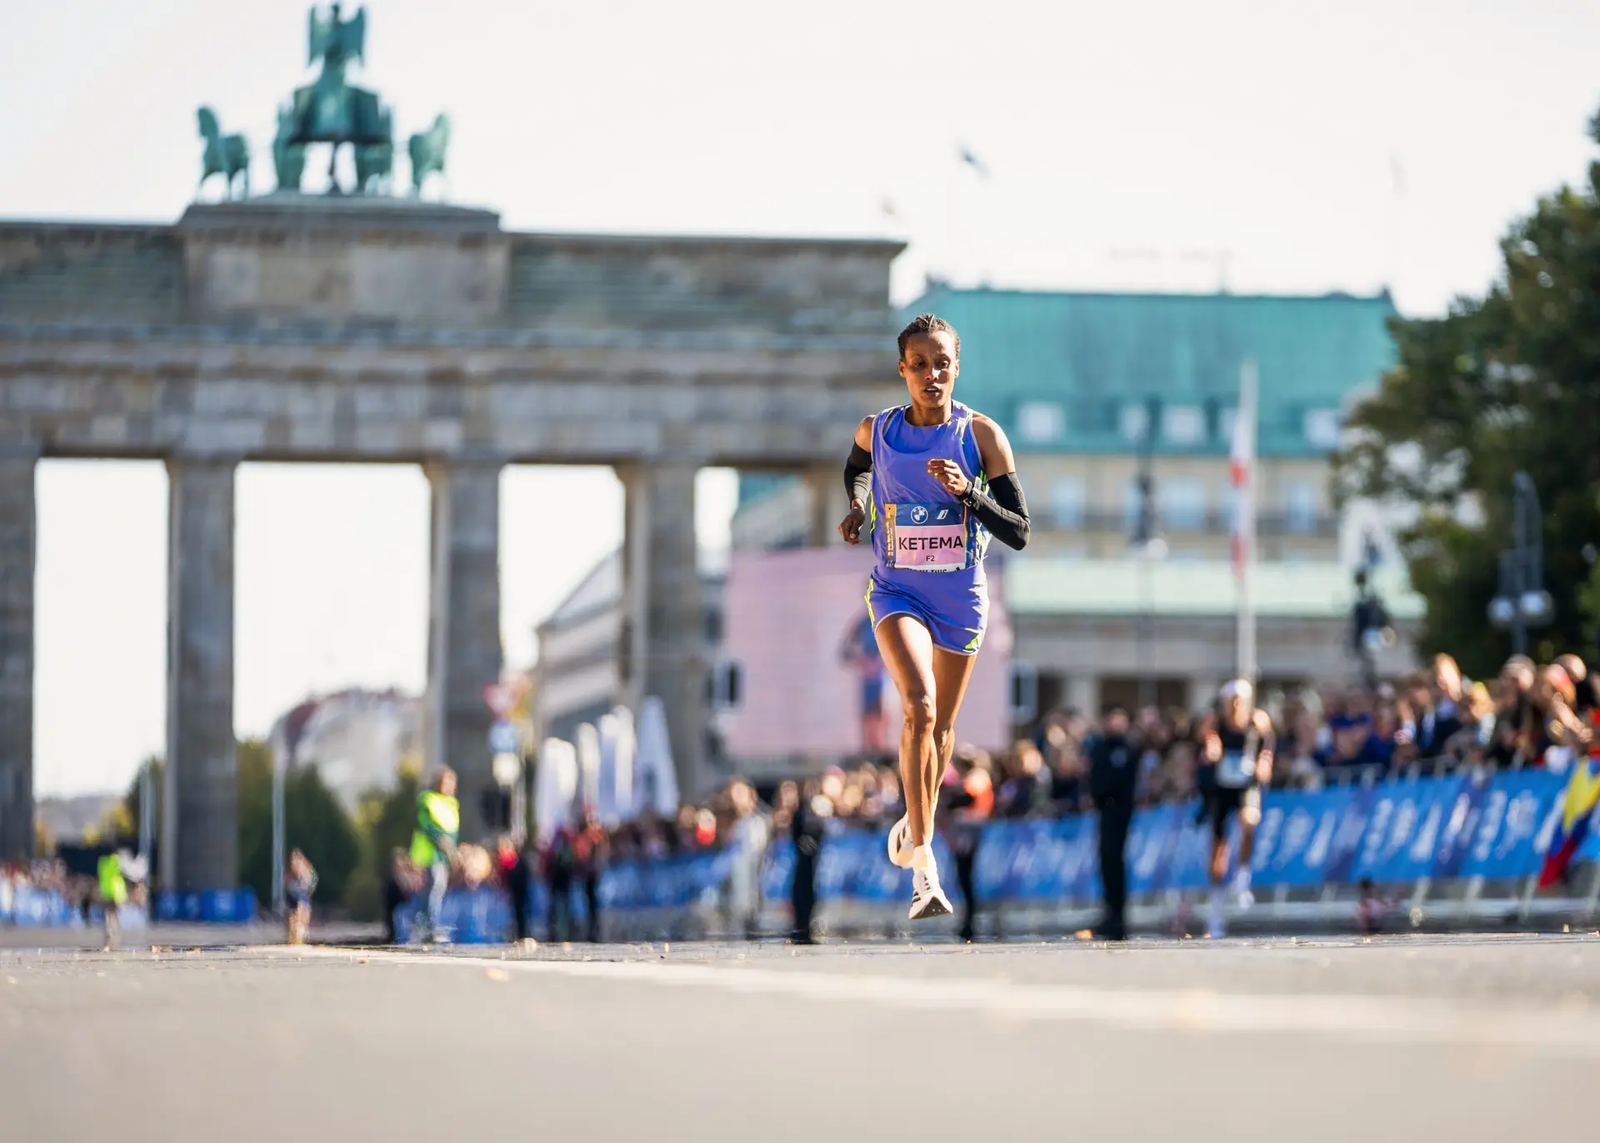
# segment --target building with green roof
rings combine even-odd
[[[1340,444],[1345,411],[1396,361],[1387,323],[1398,315],[1389,293],[1303,296],[1054,292],[930,286],[901,316],[933,312],[955,326],[962,341],[957,398],[1001,422],[1013,444],[1034,523],[1026,553],[1004,553],[1004,589],[1015,619],[1016,654],[1024,673],[1037,674],[1039,703],[1091,707],[1148,694],[1151,675],[1163,700],[1195,703],[1234,670],[1230,538],[1233,498],[1228,461],[1243,363],[1253,358],[1258,370],[1256,498],[1259,614],[1258,657],[1263,678],[1282,683],[1323,680],[1353,668],[1347,649],[1353,567],[1368,533],[1392,559],[1379,578],[1383,597],[1403,634],[1420,615],[1420,602],[1397,572],[1383,519],[1369,506],[1336,516],[1330,498],[1328,457]],[[754,472],[741,479],[741,505],[733,526],[735,546],[800,546],[813,495],[806,482]],[[1143,448],[1150,451],[1154,520],[1167,556],[1139,576],[1129,548],[1141,503],[1138,479]],[[1381,654],[1379,668],[1391,674],[1409,668],[1412,655],[1404,639]]]
[[[1316,296],[1077,293],[957,288],[936,285],[905,310],[905,317],[931,311],[951,322],[962,336],[959,398],[1002,421],[1019,453],[1127,454],[1143,432],[1147,400],[1160,402],[1155,444],[1162,456],[1226,456],[1243,360],[1253,356],[1259,368],[1258,448],[1262,457],[1320,459],[1337,443],[1340,414],[1352,394],[1373,385],[1395,359],[1387,322],[1397,314],[1389,294],[1358,296],[1340,293]]]

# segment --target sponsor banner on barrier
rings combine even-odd
[[[1561,811],[1565,785],[1561,776],[1524,770],[1476,779],[1445,777],[1309,791],[1267,792],[1251,861],[1253,882],[1260,887],[1313,888],[1327,884],[1352,885],[1364,878],[1383,883],[1481,876],[1487,879],[1516,879],[1536,873]],[[1092,814],[1047,820],[997,821],[984,826],[975,861],[975,889],[980,900],[992,902],[1084,901],[1099,896],[1098,827]],[[1130,892],[1201,891],[1209,884],[1211,825],[1200,801],[1142,809],[1132,818],[1126,850]],[[861,832],[827,838],[817,865],[818,899],[894,900],[909,895],[909,876],[887,864],[882,834]],[[763,868],[763,893],[770,899],[787,899],[795,866],[792,843],[775,844]],[[1231,826],[1230,847],[1238,848],[1238,821]],[[1600,859],[1600,842],[1590,852]]]
[[[255,918],[257,907],[254,890],[247,887],[234,890],[211,890],[181,893],[167,890],[156,895],[156,916],[158,920],[232,924],[247,923]]]
[[[1473,843],[1462,871],[1464,876],[1480,876],[1486,879],[1508,879],[1531,875],[1539,869],[1563,806],[1566,782],[1563,776],[1541,771],[1522,771],[1498,775],[1490,786]]]
[[[1475,778],[1449,777],[1324,790],[1267,792],[1251,864],[1257,887],[1351,885],[1364,877],[1382,883],[1469,878],[1512,880],[1536,874],[1563,810],[1565,777],[1537,770]],[[1098,826],[1092,814],[1058,819],[990,822],[983,828],[974,866],[975,893],[984,902],[1088,901],[1099,897]],[[1199,801],[1151,807],[1134,814],[1125,851],[1131,892],[1200,891],[1208,885],[1211,827]],[[738,855],[726,850],[612,865],[597,886],[601,907],[616,912],[683,909],[716,900]],[[909,898],[911,874],[888,863],[883,832],[840,830],[825,838],[816,866],[818,899],[887,902]],[[446,898],[445,923],[462,943],[505,940],[511,930],[510,901],[497,887],[452,889]],[[223,923],[247,922],[257,914],[253,890],[158,894],[157,919]],[[81,924],[81,914],[59,894],[23,886],[0,898],[0,921],[25,927]],[[797,855],[786,837],[768,848],[761,867],[761,892],[768,901],[789,899]],[[941,835],[934,843],[947,891],[959,901],[953,861]],[[549,914],[548,889],[537,880],[530,888],[530,914],[541,924]],[[579,882],[571,886],[573,921],[585,924],[588,907]],[[411,902],[397,912],[401,938],[407,941],[418,904]],[[1600,860],[1600,830],[1579,853],[1583,860]]]
[[[446,895],[439,926],[452,942],[462,944],[499,943],[508,939],[512,931],[511,905],[508,896],[498,889],[486,886],[474,889],[453,888]],[[400,906],[395,913],[396,937],[400,944],[408,943],[413,939],[416,919],[420,908],[420,901],[413,900]]]

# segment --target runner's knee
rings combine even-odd
[[[904,718],[907,726],[919,733],[928,732],[933,728],[935,717],[935,703],[932,695],[926,692],[914,691],[903,696]]]

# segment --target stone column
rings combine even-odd
[[[1068,676],[1066,687],[1065,705],[1078,710],[1092,720],[1098,721],[1100,714],[1100,680],[1098,676],[1075,672]]]
[[[1190,711],[1196,711],[1211,706],[1217,699],[1224,680],[1214,673],[1198,673],[1190,676],[1187,681],[1187,704]]]
[[[237,838],[237,745],[234,732],[234,572],[236,460],[177,456],[168,461],[169,511],[167,737],[162,853],[162,887],[182,890],[231,889],[238,885]]]
[[[664,705],[681,798],[692,799],[702,793],[707,717],[705,698],[704,607],[698,570],[695,534],[695,465],[684,464],[630,466],[618,470],[625,486],[623,671],[619,698],[637,712],[645,695],[658,696]]]
[[[825,547],[843,543],[837,529],[848,508],[843,482],[843,464],[816,465],[805,470],[803,477],[806,486],[808,511],[807,542],[808,547]]]
[[[431,464],[426,469],[432,491],[430,621],[427,719],[428,737],[428,779],[444,764],[457,771],[462,841],[483,841],[487,835],[481,796],[494,787],[488,739],[492,716],[483,696],[484,687],[500,680],[503,652],[500,634],[499,543],[499,496],[501,464],[498,460],[456,461]]]
[[[35,472],[38,450],[33,445],[0,445],[0,861],[25,860],[32,856],[34,840],[32,782],[34,650],[34,604],[36,529]]]

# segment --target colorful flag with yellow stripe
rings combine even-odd
[[[1563,877],[1568,866],[1589,832],[1591,819],[1600,797],[1600,758],[1580,758],[1575,763],[1566,788],[1563,811],[1545,858],[1539,881],[1539,888],[1546,888]]]

